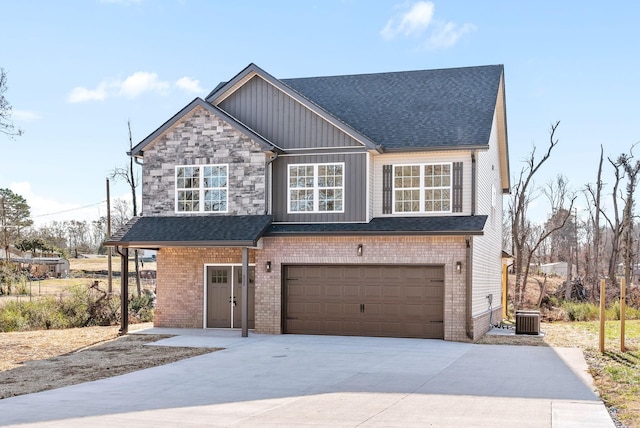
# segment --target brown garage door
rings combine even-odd
[[[284,329],[285,333],[431,338],[444,338],[443,317],[444,270],[441,266],[328,265],[324,266],[286,266],[285,271],[285,286]]]

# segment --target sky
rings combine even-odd
[[[104,0],[44,1],[30,0],[0,2],[3,41],[0,45],[0,66],[6,71],[8,81],[6,97],[13,107],[13,123],[25,132],[12,140],[0,133],[0,188],[9,188],[27,199],[36,225],[71,219],[90,220],[106,214],[106,179],[115,168],[127,166],[129,142],[127,122],[131,123],[134,146],[195,98],[204,98],[220,81],[227,81],[252,62],[277,78],[291,78],[504,64],[511,177],[516,177],[534,146],[540,155],[548,148],[550,124],[561,121],[555,137],[560,141],[535,180],[540,186],[562,173],[575,191],[595,182],[601,144],[605,155],[615,158],[640,140],[639,100],[640,96],[640,3],[626,1],[600,2],[584,0],[488,1],[467,0],[443,1],[324,0],[320,1]],[[111,198],[127,197],[130,192],[125,182],[111,182]],[[531,204],[530,211],[546,212],[543,196]],[[604,183],[612,183],[612,174],[605,167]]]

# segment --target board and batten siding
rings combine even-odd
[[[450,215],[471,215],[471,161],[470,152],[462,151],[444,151],[442,152],[416,152],[397,154],[386,154],[376,155],[371,157],[371,167],[373,171],[372,208],[372,217],[381,217],[398,216],[398,214],[385,214],[383,208],[383,169],[384,165],[416,164],[437,163],[446,163],[462,162],[462,181],[463,185],[462,196],[462,211],[453,213]],[[430,213],[403,213],[402,216],[439,216],[444,215],[441,213],[429,214]]]
[[[362,147],[363,145],[288,95],[258,76],[255,76],[217,106],[267,139],[283,149],[308,149],[346,147]]]
[[[364,222],[368,221],[366,212],[367,200],[367,155],[364,151],[360,153],[347,153],[314,155],[280,156],[273,163],[273,208],[274,222],[308,222],[312,223],[329,222]],[[344,213],[288,213],[288,165],[295,164],[340,163],[344,163],[344,192],[343,197]]]
[[[473,237],[473,276],[472,313],[474,317],[487,313],[489,309],[488,295],[492,294],[492,309],[495,309],[501,305],[502,243],[502,216],[503,210],[501,182],[501,166],[499,155],[496,120],[494,116],[488,151],[479,151],[477,157],[477,214],[482,215],[489,215],[482,236]],[[495,197],[491,195],[493,187],[495,191]],[[494,322],[501,321],[494,318]]]

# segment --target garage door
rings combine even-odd
[[[329,265],[325,266],[285,266],[285,285],[284,329],[285,333],[430,338],[444,338],[443,318],[444,270],[442,266],[408,266]]]

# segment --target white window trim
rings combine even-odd
[[[401,215],[428,214],[447,214],[452,213],[453,171],[453,162],[429,162],[427,163],[397,164],[393,164],[392,171],[392,214]],[[448,165],[450,173],[450,183],[448,187],[449,191],[449,210],[441,211],[425,211],[425,190],[427,189],[424,184],[424,173],[425,167],[430,165]],[[396,190],[399,190],[403,188],[396,189],[395,182],[395,171],[397,167],[410,167],[413,166],[419,166],[420,177],[419,196],[419,211],[396,211]],[[442,189],[443,187],[437,187]]]
[[[321,163],[307,163],[289,164],[287,167],[287,214],[337,214],[344,213],[346,197],[345,196],[345,181],[346,177],[345,170],[345,162],[323,162]],[[336,186],[326,188],[328,189],[340,189],[342,192],[342,210],[322,211],[319,208],[320,203],[319,198],[319,191],[322,189],[317,186],[318,168],[320,166],[329,166],[332,165],[338,165],[342,167],[342,186]],[[291,199],[290,174],[292,167],[302,167],[313,166],[314,188],[308,188],[313,190],[313,198],[314,206],[312,211],[291,211]]]
[[[194,165],[176,165],[174,173],[174,210],[176,214],[205,213],[228,213],[229,207],[229,164],[196,164]],[[199,210],[195,211],[178,211],[178,192],[181,190],[188,190],[190,189],[178,188],[178,169],[187,167],[200,169],[199,180],[199,185],[197,189],[199,193]],[[226,186],[218,188],[203,188],[204,175],[202,169],[206,167],[225,167],[226,175]],[[206,190],[213,190],[226,190],[227,199],[225,205],[226,209],[223,211],[204,211],[205,202],[204,196]],[[190,190],[196,190],[195,188]]]

